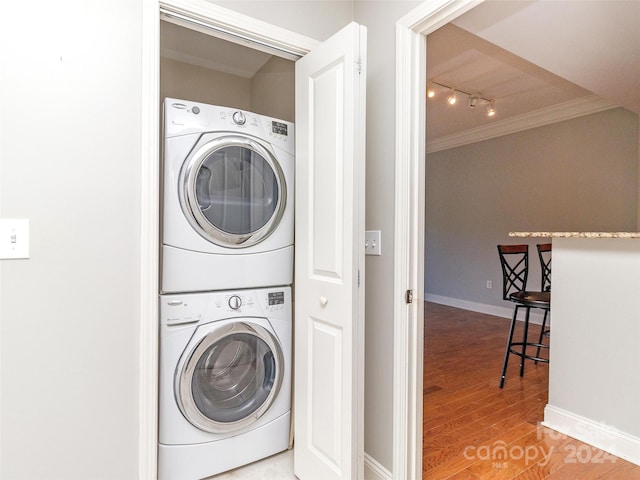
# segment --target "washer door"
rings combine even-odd
[[[203,338],[188,354],[185,362],[176,376],[176,396],[179,407],[186,419],[196,427],[208,432],[223,433],[241,429],[257,421],[267,410],[276,398],[283,380],[284,368],[282,351],[279,344],[272,334],[261,326],[246,322],[236,322],[212,331]]]
[[[239,248],[252,246],[267,238],[277,227],[286,206],[286,185],[283,173],[275,157],[264,145],[249,137],[229,135],[211,140],[198,148],[182,167],[179,182],[179,196],[182,209],[192,227],[207,240],[223,247]]]

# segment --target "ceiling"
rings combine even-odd
[[[500,1],[488,0],[430,35],[427,40],[427,78],[471,92],[477,92],[490,99],[495,99],[496,116],[489,118],[486,114],[486,104],[480,101],[474,109],[469,108],[466,95],[458,95],[460,101],[452,107],[446,103],[447,90],[436,86],[438,97],[428,100],[427,117],[427,144],[470,131],[481,129],[493,124],[505,124],[542,111],[597,102],[600,109],[620,105],[636,113],[640,113],[640,2],[635,0],[619,1]],[[581,110],[574,108],[574,115],[579,115]]]
[[[561,103],[592,95],[589,91],[563,79],[527,61],[452,24],[448,24],[427,37],[427,79],[471,93],[477,93],[487,99],[494,100],[496,115],[490,119],[487,115],[488,102],[480,100],[474,108],[469,108],[467,95],[458,92],[456,105],[449,105],[446,100],[449,90],[438,85],[432,85],[437,95],[427,101],[427,138],[430,140],[453,134],[493,122],[497,122]]]

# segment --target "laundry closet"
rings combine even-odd
[[[295,161],[294,88],[294,62],[163,21],[161,25],[160,93],[162,109],[161,251],[159,289],[159,418],[158,479],[163,480],[196,480],[234,469],[291,448],[292,345],[293,317],[292,307]]]

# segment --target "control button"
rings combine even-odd
[[[238,125],[244,125],[246,121],[246,118],[243,112],[239,111],[237,111],[233,113],[233,121]]]
[[[228,303],[230,308],[234,310],[235,310],[239,309],[242,305],[242,301],[240,297],[236,295],[232,295],[229,299]]]
[[[200,112],[200,108],[196,106],[192,107],[192,110],[191,110],[193,114],[199,114]]]

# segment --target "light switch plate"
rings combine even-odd
[[[374,231],[365,231],[365,255],[381,255],[381,230],[376,230]]]
[[[29,258],[29,219],[0,219],[0,259],[25,259]]]

